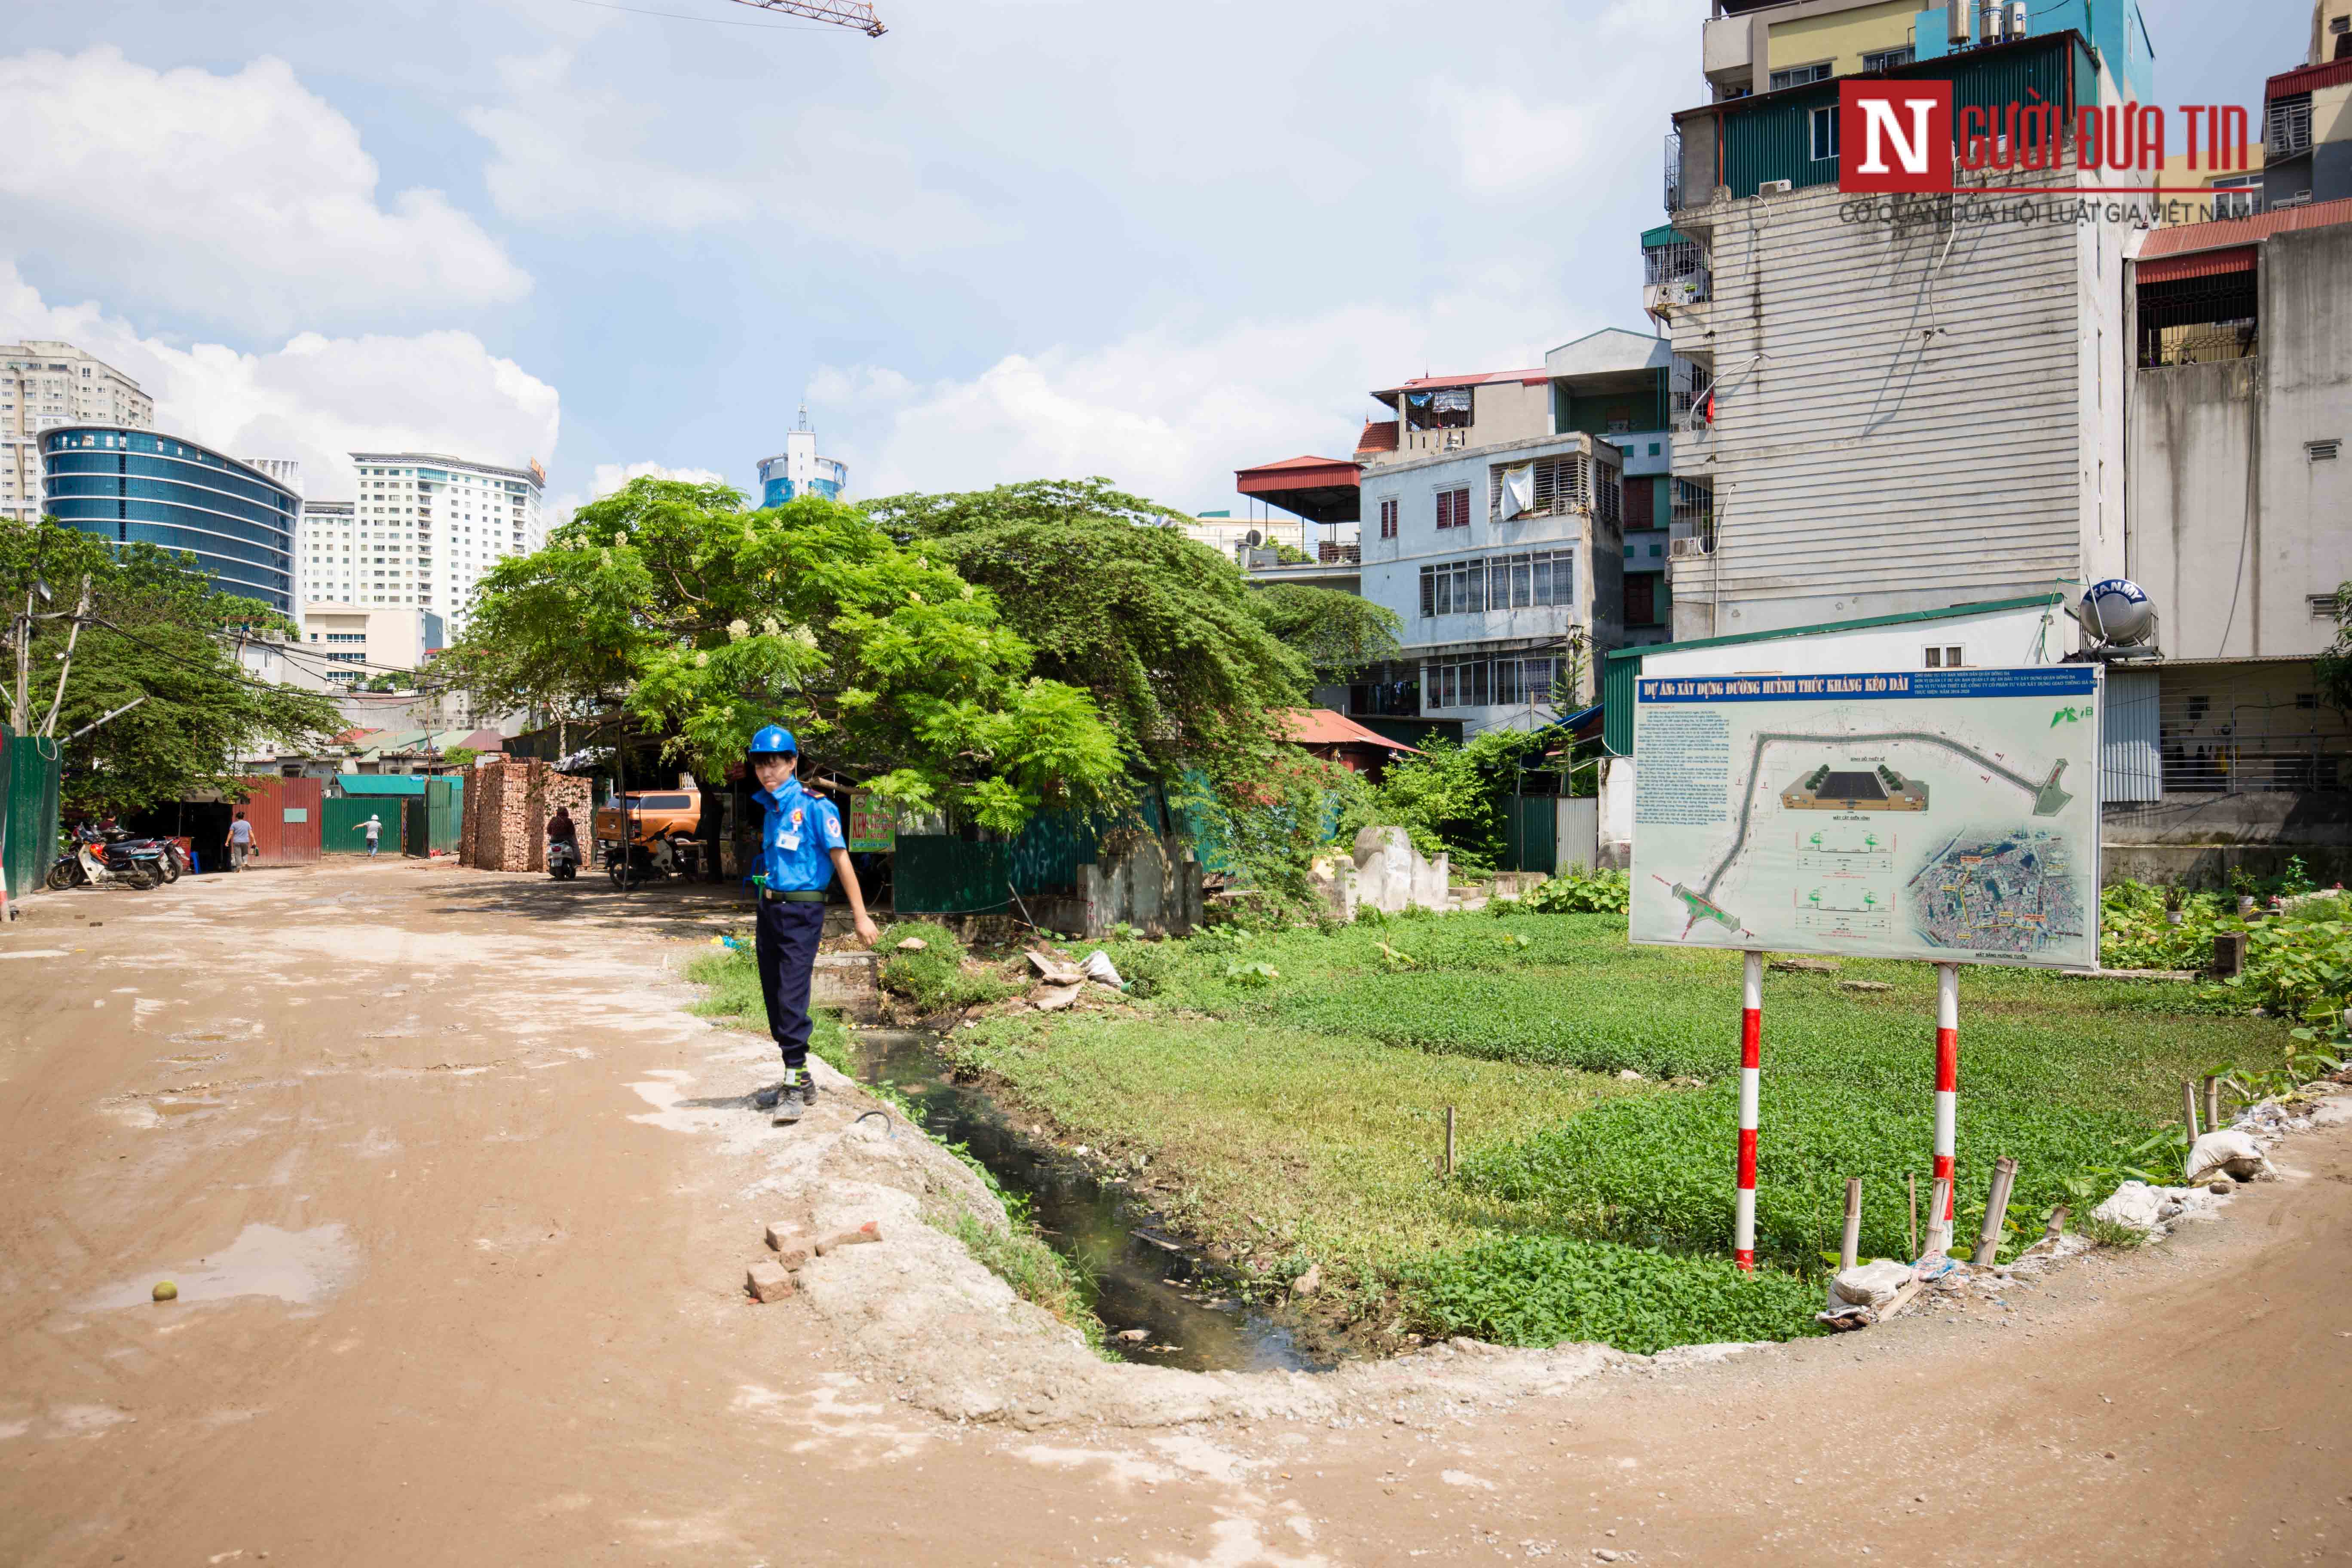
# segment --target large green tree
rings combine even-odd
[[[438,668],[488,706],[536,706],[583,714],[624,710],[672,738],[675,752],[714,774],[737,759],[758,725],[778,719],[795,731],[805,752],[863,778],[878,793],[918,810],[951,805],[979,826],[1012,832],[1041,804],[1099,805],[1120,796],[1123,773],[1117,741],[1084,689],[1032,673],[1032,647],[1000,617],[994,599],[958,574],[945,552],[894,540],[857,509],[814,497],[746,512],[741,494],[725,486],[643,479],[582,509],[538,553],[502,562],[484,578],[465,636]]]
[[[1035,647],[1040,671],[1091,693],[1141,769],[1166,780],[1196,771],[1217,784],[1223,795],[1260,768],[1280,738],[1284,711],[1304,701],[1312,679],[1311,661],[1276,635],[1252,604],[1252,591],[1233,562],[1176,530],[1187,518],[1172,510],[1116,489],[1100,479],[1040,480],[964,493],[893,496],[866,503],[866,510],[892,534],[944,561],[994,596],[1006,620]]]
[[[1249,605],[1267,630],[1304,658],[1319,679],[1343,682],[1373,664],[1393,658],[1399,652],[1402,621],[1394,612],[1356,594],[1296,584],[1277,584],[1252,588]]]
[[[345,725],[330,696],[254,680],[233,652],[238,636],[293,633],[291,623],[258,601],[215,593],[191,556],[135,543],[119,551],[97,537],[47,522],[34,526],[0,526],[0,613],[12,617],[33,608],[28,702],[16,711],[14,647],[0,671],[7,680],[12,725],[63,738],[137,700],[138,705],[66,744],[64,797],[77,810],[124,812],[184,798],[198,788],[238,792],[232,759],[264,743],[317,745]],[[85,578],[90,586],[90,611],[76,636],[74,618]]]

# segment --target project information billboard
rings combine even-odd
[[[1642,678],[1637,683],[1632,937],[1637,942],[2067,968],[2096,966],[2099,880],[2099,668],[2090,664],[2012,669],[1958,669],[1849,674]]]

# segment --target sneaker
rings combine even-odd
[[[788,1071],[784,1082],[778,1086],[778,1096],[773,1104],[772,1125],[792,1125],[800,1119],[804,1109],[803,1086],[807,1080],[805,1070],[797,1074]]]
[[[800,1096],[804,1108],[814,1108],[817,1099],[818,1091],[813,1071],[803,1069],[800,1076],[801,1079],[799,1087]]]
[[[781,1082],[755,1092],[751,1098],[754,1108],[762,1110],[770,1110],[774,1107],[788,1087],[786,1083]]]

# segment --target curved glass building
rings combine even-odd
[[[107,426],[71,426],[48,430],[40,436],[47,512],[60,523],[122,544],[144,542],[168,551],[191,552],[221,591],[256,599],[294,616],[293,543],[302,500],[297,492],[260,470],[186,440],[142,429]]]
[[[796,428],[787,433],[785,452],[760,460],[758,469],[761,482],[761,506],[770,508],[781,506],[800,496],[814,495],[838,500],[846,486],[846,465],[816,454],[816,437],[809,426],[805,405],[802,406]]]

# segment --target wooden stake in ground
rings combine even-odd
[[[1997,1160],[1983,1222],[1976,1247],[1970,1261],[1975,1266],[1989,1266],[1996,1260],[2005,1216],[2018,1167],[2015,1159],[2003,1157]]]
[[[2197,1085],[2191,1080],[2184,1080],[2181,1086],[2185,1135],[2185,1142],[2192,1146],[2200,1135],[2199,1125]]]
[[[2043,1241],[2053,1242],[2063,1234],[2069,1213],[2068,1205],[2061,1205],[2053,1207],[2046,1226]]]
[[[2219,1130],[2221,1121],[2221,1080],[2218,1076],[2209,1075],[2203,1080],[2205,1124],[2208,1131]]]
[[[1738,1177],[1735,1216],[1735,1264],[1745,1272],[1754,1268],[1756,1179],[1760,1073],[1760,1017],[1762,952],[1753,950],[1744,953]]]
[[[1918,1207],[1916,1199],[1916,1173],[1906,1172],[1906,1192],[1908,1195],[1908,1219],[1906,1230],[1906,1247],[1910,1257],[1916,1260],[1919,1255],[1918,1239]]]
[[[1954,1200],[1952,1178],[1939,1175],[1933,1181],[1926,1247],[1929,1253],[1948,1253],[1952,1237],[1950,1219],[1947,1217],[1939,1221],[1937,1216],[1949,1215]]]
[[[1859,1239],[1862,1219],[1862,1181],[1858,1178],[1849,1178],[1846,1184],[1845,1196],[1844,1226],[1841,1252],[1841,1270],[1857,1266]]]
[[[1455,1165],[1456,1139],[1455,1134],[1455,1108],[1450,1105],[1444,1110],[1444,1173],[1449,1176],[1454,1173]]]

